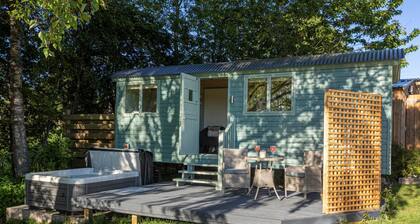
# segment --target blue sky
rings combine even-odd
[[[412,31],[415,27],[420,29],[420,0],[405,0],[402,6],[401,5],[402,14],[396,18],[406,28],[408,32]],[[407,67],[402,68],[401,73],[401,78],[420,78],[420,35],[410,43],[419,46],[419,50],[416,51],[407,55],[406,58],[409,64]]]

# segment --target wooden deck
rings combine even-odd
[[[321,213],[322,205],[319,194],[309,194],[307,201],[303,200],[303,196],[299,195],[284,199],[280,201],[274,195],[268,196],[267,191],[261,190],[259,199],[254,200],[243,192],[229,192],[222,195],[218,192],[214,190],[214,187],[185,185],[177,188],[174,183],[162,183],[144,186],[143,188],[135,187],[101,192],[82,196],[77,198],[76,203],[80,207],[99,210],[107,210],[119,213],[168,219],[200,223],[241,223],[239,224],[256,223],[336,223],[338,219],[342,219],[343,215],[324,215]]]

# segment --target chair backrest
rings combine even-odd
[[[316,166],[321,167],[322,165],[322,151],[320,150],[313,150],[309,151],[305,151],[304,156],[304,164],[307,166]]]
[[[246,160],[247,153],[247,149],[230,149],[224,148],[223,151],[223,156],[224,168],[227,169],[244,169],[248,168],[248,164]]]
[[[310,151],[305,151],[303,157],[304,155],[304,164],[301,165],[310,166],[322,166],[322,150],[308,150]],[[285,165],[288,166],[289,166],[288,161],[287,163],[288,156],[288,152],[286,149],[285,154]]]

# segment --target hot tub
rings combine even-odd
[[[134,150],[106,149],[94,149],[89,151],[89,160],[90,168],[73,169],[30,173],[25,176],[26,204],[30,206],[72,212],[82,210],[74,205],[74,199],[79,196],[86,194],[140,185],[140,163],[138,151]]]

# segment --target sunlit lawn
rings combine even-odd
[[[381,218],[377,220],[368,221],[365,223],[372,224],[381,224],[385,223],[385,224],[389,223],[398,224],[416,224],[420,223],[420,185],[403,185],[393,188],[397,193],[397,202],[398,208],[397,212],[395,216],[388,219]]]

